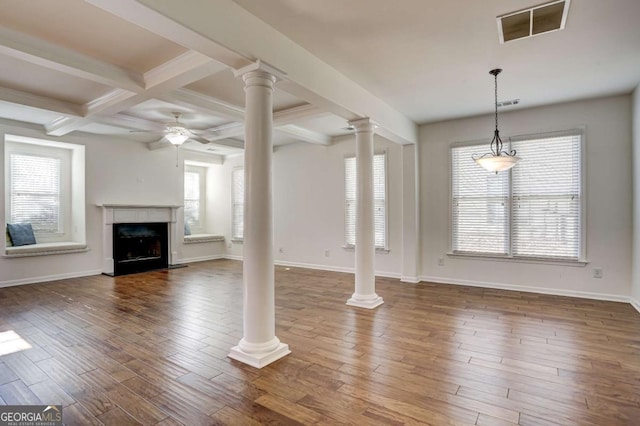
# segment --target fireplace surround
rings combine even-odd
[[[162,257],[157,255],[152,247],[143,248],[143,244],[138,240],[138,245],[133,247],[130,256],[143,262],[141,266],[146,262],[153,265],[155,261],[159,268],[176,265],[177,261],[177,245],[178,241],[177,222],[177,210],[183,206],[173,205],[147,205],[125,204],[99,204],[103,211],[103,262],[102,273],[109,275],[119,275],[130,268],[134,273],[137,267],[116,267],[116,260],[120,256],[126,256],[128,253],[116,254],[114,248],[114,230],[122,229],[131,231],[131,225],[143,225],[141,233],[138,237],[143,236],[143,242],[152,244],[144,239],[151,238],[151,235],[143,235],[145,231],[149,231],[153,228],[166,229],[166,253],[163,259],[143,259]],[[145,256],[144,250],[148,251]],[[126,264],[134,262],[123,262]]]

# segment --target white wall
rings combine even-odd
[[[273,157],[274,226],[275,257],[276,263],[344,271],[354,271],[354,250],[343,250],[344,242],[344,156],[355,155],[355,136],[346,140],[327,146],[300,143],[277,147]],[[400,277],[402,263],[402,147],[379,137],[375,137],[375,152],[387,150],[389,213],[389,253],[378,253],[375,258],[377,275]],[[231,171],[236,167],[242,167],[243,161],[242,155],[225,159],[226,188],[231,188]],[[234,244],[227,250],[230,256],[239,258],[242,254],[242,244]],[[225,233],[226,240],[230,240],[231,224],[229,220]],[[230,190],[225,196],[230,206],[231,198]],[[330,256],[324,256],[327,249]],[[231,217],[230,207],[227,217]]]
[[[376,254],[377,275],[398,277],[407,272],[402,269],[418,271],[422,279],[439,282],[511,287],[559,293],[593,295],[612,298],[629,296],[631,292],[632,249],[632,175],[631,96],[618,96],[500,114],[500,125],[503,136],[586,127],[587,256],[590,263],[585,267],[447,257],[449,246],[449,145],[453,142],[491,137],[491,116],[463,119],[421,126],[421,140],[418,152],[419,181],[410,186],[412,154],[407,149],[376,136],[376,151],[386,149],[388,154],[389,254]],[[355,153],[355,137],[327,146],[299,143],[276,148],[273,159],[275,259],[277,263],[353,272],[354,252],[343,249],[344,241],[344,157]],[[86,145],[87,243],[91,250],[85,253],[12,259],[0,258],[0,286],[98,273],[102,264],[102,215],[97,203],[119,203],[182,204],[182,163],[176,168],[175,149],[151,151],[143,144],[111,138],[88,136],[71,136],[59,140]],[[243,167],[243,156],[228,156],[222,165],[212,165],[207,176],[208,207],[207,232],[225,235],[226,242],[178,246],[178,258],[185,262],[225,256],[242,258],[242,244],[231,243],[231,173],[234,167]],[[416,235],[412,203],[403,198],[403,192],[419,186],[420,200],[419,250],[412,249],[411,229]],[[38,129],[0,125],[0,136],[6,133],[45,138]],[[639,98],[637,90],[634,101],[635,144],[638,148]],[[640,275],[635,273],[633,292],[637,300],[640,296]],[[603,267],[603,279],[592,278],[592,268]],[[640,246],[640,218],[636,217],[636,248]],[[634,266],[640,270],[640,250],[636,250]],[[408,261],[420,251],[419,266]],[[640,164],[639,149],[634,151],[636,164]],[[0,208],[0,220],[4,222],[4,204]],[[439,257],[445,258],[445,266],[437,266]],[[203,159],[187,154],[193,161]],[[634,194],[640,196],[639,183]],[[4,173],[0,173],[0,186],[4,178]]]
[[[632,97],[632,124],[633,146],[633,229],[632,285],[631,294],[636,307],[640,312],[640,84],[635,90]]]
[[[586,132],[586,246],[588,265],[584,267],[510,261],[483,260],[446,256],[450,250],[449,193],[449,147],[451,143],[492,137],[492,117],[487,116],[449,121],[421,126],[420,149],[422,230],[421,234],[423,279],[437,282],[526,288],[557,293],[611,296],[623,299],[630,295],[632,231],[631,123],[631,97],[617,96],[517,111],[500,113],[500,128],[503,138],[513,135],[571,129],[585,126]],[[603,279],[592,278],[593,267],[603,267]],[[444,266],[438,266],[437,258],[445,258]]]
[[[89,135],[54,138],[48,137],[35,127],[20,127],[9,125],[0,125],[0,155],[4,156],[4,133],[86,145],[86,163],[86,219],[88,252],[83,253],[17,258],[0,257],[0,286],[4,286],[100,273],[102,266],[102,210],[95,204],[104,203],[161,204],[182,204],[183,192],[183,169],[181,152],[180,167],[176,167],[176,153],[174,149],[150,151],[144,144],[122,139]],[[178,258],[198,258],[223,255],[224,243],[210,243],[186,246],[179,244],[178,249]],[[0,200],[0,223],[5,223],[4,196]],[[4,169],[0,174],[0,184],[4,189]],[[0,167],[4,168],[4,161],[0,159]]]

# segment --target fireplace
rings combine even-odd
[[[168,268],[168,223],[120,223],[113,225],[113,244],[114,276],[165,268]]]
[[[97,204],[103,211],[103,273],[112,276],[145,270],[177,266],[179,238],[178,240],[177,212],[183,206],[173,205],[149,204],[145,205],[137,204],[106,204]],[[126,249],[122,249],[115,245],[119,233],[133,246]],[[157,249],[157,242],[153,241],[156,237],[161,237],[164,242]],[[138,231],[132,231],[132,226],[142,226]]]

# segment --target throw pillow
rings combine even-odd
[[[17,246],[30,245],[36,244],[36,240],[33,231],[31,223],[18,223],[16,224],[7,224],[7,229],[13,246]]]

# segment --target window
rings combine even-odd
[[[374,155],[374,207],[375,247],[379,249],[387,249],[387,218],[386,214],[387,210],[386,199],[386,153]],[[356,242],[356,166],[356,157],[347,157],[345,160],[345,242],[348,247],[355,246]]]
[[[76,242],[85,243],[84,164],[84,146],[6,135],[5,148],[5,205],[6,223],[31,223],[38,243]]]
[[[472,154],[489,151],[488,145],[476,145],[454,146],[451,150],[452,178],[452,249],[454,253],[484,254],[526,258],[544,258],[562,260],[582,260],[582,236],[581,133],[571,132],[546,136],[531,136],[514,139],[511,143],[511,149],[516,149],[522,160],[510,171],[497,174],[485,171],[472,160]]]
[[[184,222],[188,224],[190,229],[193,234],[201,234],[205,232],[206,214],[206,175],[207,171],[206,167],[198,166],[185,163],[184,184]]]
[[[243,240],[244,224],[244,168],[235,168],[232,173],[232,239],[237,240]]]
[[[62,158],[26,154],[12,153],[9,158],[10,164],[10,206],[9,223],[15,223],[30,222],[35,232],[42,234],[64,234],[65,227],[62,220],[63,216],[64,203],[61,199],[62,193]]]

